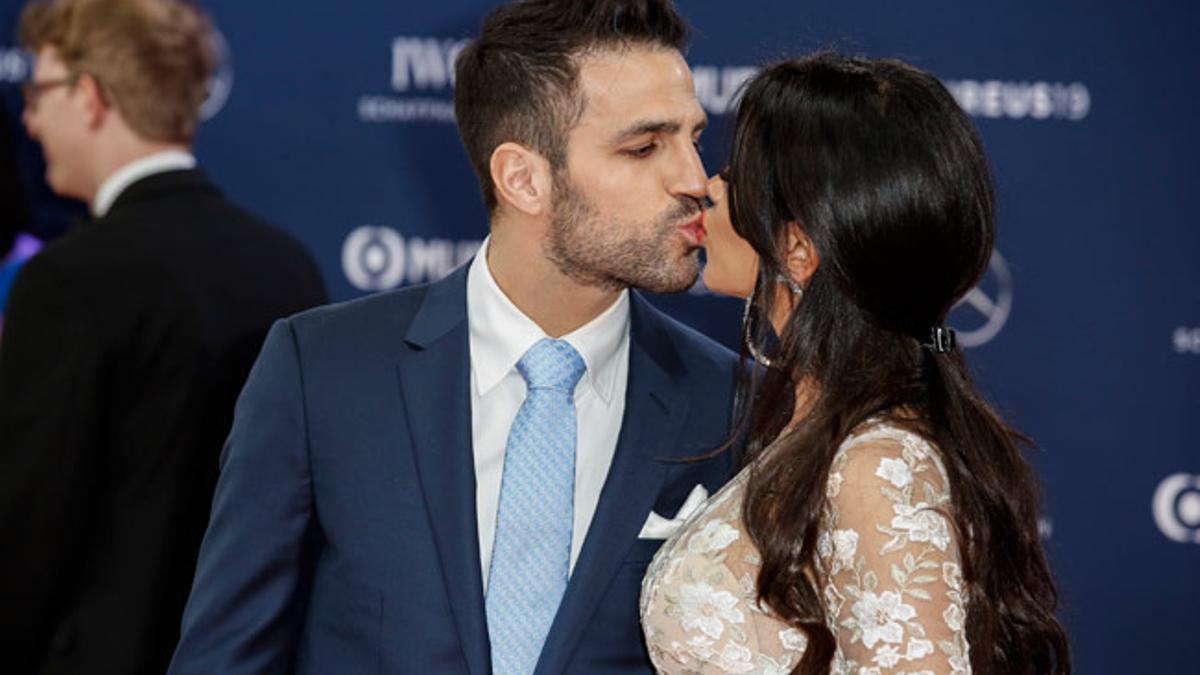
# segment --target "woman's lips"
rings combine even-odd
[[[706,232],[704,226],[704,215],[702,211],[695,218],[681,226],[681,230],[694,246],[702,246],[704,241]]]

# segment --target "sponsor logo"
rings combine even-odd
[[[434,238],[405,237],[392,227],[367,225],[353,229],[345,240],[342,249],[342,264],[344,273],[352,285],[359,289],[369,291],[388,290],[402,285],[425,283],[440,279],[471,258],[481,245],[482,240],[457,240]]]
[[[701,105],[711,115],[723,115],[734,111],[744,83],[753,77],[758,71],[756,67],[740,66],[730,66],[694,65],[692,69],[695,86],[696,96]]]
[[[1044,120],[1052,119],[1078,121],[1087,117],[1091,107],[1091,94],[1083,83],[1015,82],[993,80],[979,81],[967,80],[948,80],[944,83],[962,108],[972,117]]]
[[[956,331],[959,343],[966,347],[976,347],[991,341],[1003,328],[1012,309],[1013,295],[1011,274],[1007,264],[999,252],[994,250],[987,271],[979,284],[965,295],[951,311],[950,322]]]
[[[19,83],[28,79],[32,71],[32,60],[28,52],[22,49],[13,47],[0,47],[0,83]]]
[[[1091,106],[1091,93],[1083,83],[1011,82],[994,80],[980,81],[966,79],[943,82],[962,108],[972,117],[1046,120],[1051,119],[1078,121],[1088,116]],[[693,69],[697,97],[709,114],[722,115],[734,111],[743,84],[759,72],[756,67],[696,65]]]
[[[1091,106],[1091,94],[1084,83],[1012,82],[994,80],[980,81],[965,79],[943,81],[962,109],[974,117],[1045,120],[1049,119],[1082,120],[1089,114]],[[693,69],[697,98],[709,114],[722,115],[734,111],[743,85],[758,72],[758,68],[747,66],[728,66],[694,65]]]
[[[468,44],[469,40],[457,40],[429,38],[399,37],[392,42],[392,89],[397,92],[406,92],[412,90],[443,90],[453,87],[455,74],[455,62],[459,54]]]
[[[200,117],[202,121],[210,119],[220,112],[230,96],[234,81],[233,62],[231,52],[227,41],[219,31],[214,31],[214,47],[217,57],[217,67],[209,82],[208,89],[208,97],[202,105],[200,111]]]
[[[437,37],[402,36],[392,39],[390,92],[364,94],[357,99],[357,115],[364,122],[387,123],[429,122],[454,123],[454,116],[452,91],[455,83],[455,62],[459,54],[469,43],[467,39]],[[746,66],[695,65],[693,69],[697,98],[706,111],[715,116],[732,112],[742,85],[757,72],[757,68]]]
[[[453,123],[455,119],[452,101],[427,98],[399,98],[386,96],[366,95],[358,99],[358,115],[361,120],[367,122],[402,122],[427,121]]]
[[[1164,535],[1175,542],[1200,544],[1200,475],[1177,473],[1163,480],[1155,492],[1152,503],[1152,510],[1155,522]]]
[[[426,37],[402,37],[394,38],[391,47],[391,95],[367,94],[358,99],[357,106],[359,119],[366,122],[405,122],[428,121],[446,123],[454,123],[452,91],[455,74],[454,65],[459,53],[467,46],[469,40]]]
[[[1173,336],[1173,340],[1174,350],[1180,354],[1193,354],[1200,355],[1200,328],[1190,328],[1181,326],[1175,329]]]

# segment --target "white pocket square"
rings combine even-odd
[[[669,538],[682,526],[684,522],[701,508],[708,498],[708,492],[702,484],[697,484],[690,493],[674,517],[669,520],[652,511],[649,515],[638,536],[639,539],[661,540]]]

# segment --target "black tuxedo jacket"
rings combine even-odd
[[[14,283],[0,345],[0,667],[6,673],[139,674],[164,672],[175,643],[211,501],[222,443],[231,423],[234,402],[272,320],[327,301],[323,284],[313,261],[299,243],[232,204],[197,170],[163,172],[136,182],[121,193],[105,217],[81,225],[28,262]]]

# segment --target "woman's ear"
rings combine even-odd
[[[806,287],[808,282],[819,266],[819,257],[811,239],[795,221],[787,225],[786,257],[785,262],[789,276],[794,281],[802,287]]]
[[[491,155],[489,167],[498,202],[505,203],[517,210],[531,216],[536,216],[548,213],[552,205],[551,193],[552,177],[549,162],[538,153],[517,143],[507,142],[497,147]]]

